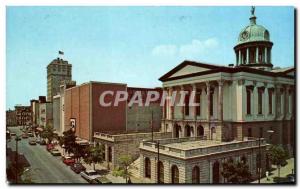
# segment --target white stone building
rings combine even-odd
[[[250,24],[241,31],[238,37],[238,43],[234,48],[236,55],[236,65],[222,66],[190,61],[184,61],[159,79],[163,82],[163,90],[169,94],[164,107],[161,131],[172,132],[173,139],[159,139],[160,147],[150,141],[144,141],[140,146],[141,153],[140,164],[140,176],[150,178],[153,182],[176,183],[214,183],[227,182],[221,177],[222,163],[229,158],[239,159],[246,156],[253,178],[260,176],[258,171],[265,172],[266,142],[283,145],[292,156],[295,142],[295,105],[295,67],[281,68],[276,68],[272,66],[271,52],[273,44],[270,39],[270,33],[262,26],[257,24],[253,9],[250,19]],[[183,97],[185,106],[179,106],[180,96],[178,91],[187,91],[187,95]],[[192,99],[199,106],[188,106]],[[192,94],[196,94],[195,98],[191,98]],[[258,156],[263,157],[258,162]],[[175,105],[171,105],[174,99]],[[160,155],[157,154],[160,149]]]

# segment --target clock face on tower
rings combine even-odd
[[[244,31],[241,36],[242,40],[246,40],[249,36],[248,32],[246,31]]]

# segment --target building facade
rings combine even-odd
[[[32,124],[31,111],[31,107],[29,106],[16,105],[15,107],[16,121],[17,126],[30,126]]]
[[[6,113],[6,126],[15,126],[17,125],[16,118],[16,111],[14,110],[7,110]]]
[[[270,32],[262,26],[256,24],[256,17],[253,10],[250,19],[250,24],[241,31],[238,37],[238,42],[234,49],[236,56],[236,65],[221,66],[191,61],[185,61],[164,75],[160,79],[163,83],[164,92],[168,94],[164,107],[161,129],[166,132],[172,132],[173,139],[167,139],[159,140],[160,148],[154,143],[145,141],[141,144],[140,171],[140,177],[149,178],[153,182],[176,183],[215,183],[226,182],[221,174],[223,162],[231,158],[237,161],[246,160],[253,178],[258,178],[266,169],[266,157],[267,143],[283,145],[292,156],[295,144],[295,67],[277,68],[272,66],[271,52],[273,44],[270,40]]]
[[[128,92],[129,99],[135,91],[141,91],[142,94],[148,91],[161,91],[161,89],[152,89],[130,88],[126,84],[110,83],[96,82],[92,81],[78,86],[69,88],[65,90],[65,121],[64,119],[65,130],[71,129],[71,121],[75,125],[76,135],[80,138],[91,141],[93,140],[93,136],[95,132],[108,133],[122,133],[128,131],[135,131],[139,132],[146,131],[151,131],[152,125],[154,131],[158,131],[160,127],[161,114],[157,115],[161,112],[161,107],[156,104],[159,102],[150,103],[150,106],[144,109],[135,105],[129,106],[128,100],[120,101],[117,106],[112,105],[107,107],[101,106],[99,102],[100,95],[104,92],[109,91],[113,92],[112,96],[108,95],[105,100],[110,101],[116,98],[117,91]],[[152,111],[155,112],[152,121]],[[145,97],[143,97],[144,102]]]
[[[72,81],[72,65],[68,63],[69,62],[60,58],[56,58],[58,59],[54,59],[47,67],[47,101],[52,101],[53,97],[54,96],[58,94],[60,90],[60,86],[62,83],[62,81]]]
[[[127,133],[111,134],[94,132],[94,141],[100,144],[104,145],[105,149],[104,158],[104,166],[105,166],[112,170],[118,166],[119,164],[119,158],[124,155],[129,156],[134,160],[138,159],[140,150],[139,149],[140,142],[144,140],[148,140],[152,139],[152,135],[154,140],[162,138],[169,138],[171,137],[171,133],[156,132],[150,133],[152,132],[130,133],[132,132]]]
[[[48,124],[53,125],[53,106],[51,102],[45,101],[47,102],[40,102],[39,105],[39,126],[42,127],[46,127],[47,125]]]
[[[33,127],[38,127],[39,113],[39,100],[34,100],[34,99],[30,101],[31,110],[32,124]]]

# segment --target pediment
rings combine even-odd
[[[196,73],[205,71],[210,70],[212,70],[207,68],[196,66],[190,65],[186,65],[186,66],[182,68],[170,76],[168,77],[170,78],[186,75]]]
[[[173,79],[178,77],[182,77],[182,76],[194,74],[204,72],[208,72],[211,70],[221,68],[221,66],[214,65],[202,63],[190,61],[185,61],[183,62],[159,78],[160,81],[165,81],[169,79]]]

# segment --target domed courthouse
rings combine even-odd
[[[254,8],[251,9],[250,24],[239,33],[237,45],[233,48],[236,55],[236,64],[227,66],[213,65],[199,62],[185,61],[164,75],[160,79],[163,83],[163,88],[169,96],[164,107],[161,129],[164,132],[172,132],[172,138],[155,141],[143,141],[140,145],[140,176],[156,183],[227,183],[226,179],[222,177],[222,163],[230,159],[246,162],[254,179],[257,179],[264,175],[269,162],[266,153],[269,144],[282,144],[293,156],[295,139],[295,67],[281,68],[275,68],[272,63],[272,43],[269,31],[262,26],[257,24]],[[176,106],[180,98],[178,96],[172,99],[172,93],[186,90],[188,95],[184,99],[186,106]],[[188,106],[190,99],[194,99],[198,106]],[[196,94],[195,98],[190,98],[191,93]],[[175,106],[171,105],[173,99],[175,102]]]

